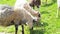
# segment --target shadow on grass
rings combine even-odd
[[[60,19],[60,17],[59,15],[57,19]]]
[[[56,1],[57,3],[57,0],[52,0],[54,4]]]
[[[55,3],[52,3],[48,4],[44,4],[43,7],[48,7],[54,4]]]
[[[44,29],[40,29],[42,30],[30,30],[30,34],[44,34],[45,30],[44,32]]]
[[[40,23],[37,25],[39,26],[35,25],[33,26],[36,27],[41,27],[35,30],[30,30],[30,34],[44,34],[46,32],[45,27],[49,25],[45,22],[42,23],[44,24]]]
[[[48,4],[44,4],[43,7],[47,7],[52,5],[58,1],[54,0],[51,2],[53,3]]]
[[[48,14],[50,13],[46,11],[42,11],[41,14]]]
[[[48,26],[48,23],[44,22],[42,23],[38,23],[38,25],[34,25],[34,27],[44,27]]]
[[[45,22],[41,23],[39,25],[41,28],[42,26],[45,27],[49,25]]]

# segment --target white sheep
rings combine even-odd
[[[30,5],[29,4],[26,0],[17,0],[14,6],[14,10],[15,12],[19,11],[21,13],[22,10],[24,13],[23,13],[25,15],[25,17],[28,17],[26,19],[29,21],[27,22],[30,28],[30,30],[33,27],[33,19],[34,19],[34,21],[38,21],[38,17],[37,16],[39,16],[40,17],[40,14],[38,12],[35,12],[34,10],[32,10],[32,8],[28,7],[29,8],[29,10],[26,9],[27,7],[26,8],[24,8],[25,4],[28,6]],[[30,17],[29,16],[26,16],[26,13],[30,15]],[[29,10],[32,10],[32,11],[29,11]],[[32,11],[34,11],[34,12],[32,13]],[[38,15],[37,14],[38,14]],[[37,15],[37,16],[36,16]],[[27,19],[28,18],[28,19]]]
[[[37,12],[30,7],[29,3],[26,0],[17,0],[14,6],[14,9],[15,11],[19,11],[20,9],[23,9],[23,10],[25,11],[25,10],[32,14],[31,15],[33,15],[35,18],[32,19],[35,19],[34,22],[36,21],[36,22],[39,22],[39,19],[40,19],[40,13],[38,11]],[[29,25],[30,29],[33,29],[33,23],[30,17],[26,17],[29,18],[30,21],[28,22],[28,25]],[[24,31],[23,34],[24,34]],[[24,10],[24,9],[26,9]],[[38,23],[37,24],[38,24]]]

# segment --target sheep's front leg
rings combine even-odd
[[[17,34],[18,29],[18,25],[16,23],[15,28],[15,34]]]
[[[24,25],[22,23],[21,27],[22,25],[22,34],[24,34]]]

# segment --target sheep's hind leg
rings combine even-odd
[[[18,29],[18,25],[16,23],[15,28],[15,34],[17,34]]]
[[[24,25],[22,23],[21,27],[22,25],[22,34],[24,34]]]

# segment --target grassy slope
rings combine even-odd
[[[60,19],[56,18],[56,12],[57,12],[57,4],[56,3],[53,4],[48,6],[44,6],[43,5],[41,6],[39,11],[41,12],[41,15],[42,17],[41,17],[41,22],[42,24],[41,23],[39,27],[35,27],[33,31],[33,34],[60,34],[60,23],[59,23],[60,21],[59,21]],[[14,30],[14,26],[6,27],[6,28],[5,27],[0,27],[0,32],[4,32],[5,31],[5,32],[14,32],[15,30]],[[14,5],[15,0],[6,1],[6,0],[0,0],[0,2],[1,4],[8,4],[8,5],[13,6]],[[30,34],[29,28],[27,26],[25,26],[25,34]],[[19,31],[18,32],[21,32],[21,26],[19,26]],[[37,8],[36,9],[37,9]],[[5,29],[4,28],[5,28]],[[28,28],[28,29],[27,28]]]

